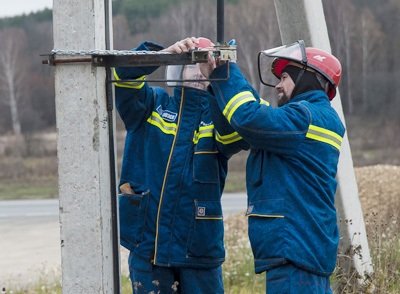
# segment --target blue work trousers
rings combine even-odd
[[[330,288],[330,281],[329,277],[325,277],[313,274],[295,266],[291,263],[266,271],[266,293],[269,294],[332,294],[332,290]]]
[[[162,294],[178,293],[183,294],[223,294],[224,292],[222,270],[221,266],[215,268],[205,269],[201,269],[155,266],[149,261],[131,252],[128,259],[131,280],[134,294],[146,294],[152,291]]]

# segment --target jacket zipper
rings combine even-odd
[[[156,228],[155,245],[155,249],[153,262],[154,266],[156,264],[157,250],[158,235],[159,221],[161,206],[164,193],[165,186],[171,158],[173,153],[176,141],[176,138],[178,134],[179,130],[181,115],[183,100],[184,92],[184,88],[182,88],[182,92],[180,106],[178,117],[178,122],[175,135],[171,149],[166,169],[164,177],[162,189],[159,204],[157,216]]]

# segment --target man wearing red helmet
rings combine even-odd
[[[275,87],[278,92],[278,108],[271,107],[269,103],[260,98],[256,91],[245,79],[236,63],[232,62],[221,64],[210,54],[209,64],[201,66],[204,76],[214,79],[225,77],[229,67],[230,79],[226,81],[215,81],[208,87],[210,107],[219,111],[220,117],[213,116],[214,124],[221,137],[233,134],[240,138],[228,148],[247,145],[251,150],[247,161],[246,176],[248,199],[247,213],[249,228],[249,235],[255,262],[255,273],[266,272],[266,294],[324,294],[331,293],[329,277],[334,271],[339,240],[339,233],[334,199],[337,183],[335,179],[341,142],[345,129],[337,113],[330,105],[330,101],[335,95],[341,72],[340,62],[333,56],[322,50],[305,47],[301,40],[293,44],[259,52],[259,69],[261,81],[266,85]],[[274,81],[277,77],[281,80],[277,85]],[[270,74],[265,73],[271,70],[275,77]]]
[[[216,140],[205,90],[207,84],[201,81],[169,84],[175,88],[171,98],[167,91],[159,87],[150,87],[145,81],[145,77],[155,71],[158,67],[124,67],[115,69],[115,78],[120,81],[115,84],[116,106],[127,130],[120,180],[119,208],[121,244],[130,250],[129,267],[134,293],[172,293],[175,287],[179,293],[224,293],[221,265],[225,256],[223,241],[223,223],[221,197],[226,177],[228,155],[224,153],[223,143]],[[213,45],[209,39],[191,37],[178,42],[167,48],[147,41],[140,44],[136,51],[163,51],[169,53],[177,53],[186,52],[190,49],[205,48]],[[173,66],[166,71],[167,78],[175,79],[201,79],[201,74],[197,66]]]

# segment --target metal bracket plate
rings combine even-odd
[[[208,61],[208,50],[194,50],[196,51],[187,52],[176,54],[161,54],[153,53],[155,54],[121,55],[92,55],[92,63],[94,66],[105,67],[124,67],[147,66],[179,65],[183,65],[199,63],[204,63]]]

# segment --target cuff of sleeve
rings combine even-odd
[[[136,51],[159,51],[166,48],[156,43],[148,41],[145,41],[141,43],[137,49],[136,47]]]
[[[228,66],[229,64],[229,67],[230,73],[232,69],[238,69],[239,71],[239,68],[237,64],[233,62],[229,62],[231,63],[226,63],[219,66],[214,69],[211,73],[209,77],[211,79],[225,77],[227,76],[227,72]]]

